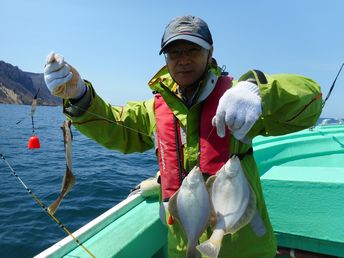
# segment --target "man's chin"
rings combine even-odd
[[[183,87],[187,87],[193,85],[194,85],[195,82],[197,82],[197,80],[189,78],[191,77],[189,76],[178,76],[180,77],[176,78],[176,82],[179,83],[177,84]]]
[[[195,82],[189,82],[191,81],[183,82],[184,81],[178,82],[177,80],[178,85],[184,88],[188,88],[194,86],[195,84]]]

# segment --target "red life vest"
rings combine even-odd
[[[156,94],[154,106],[155,110],[157,131],[157,142],[159,163],[162,191],[162,196],[164,201],[168,200],[179,188],[186,173],[184,166],[184,160],[181,131],[180,125],[178,120],[166,103],[160,94]],[[220,76],[212,92],[203,103],[201,116],[200,120],[199,165],[202,172],[209,175],[213,175],[223,166],[230,156],[229,141],[229,131],[227,128],[224,139],[217,136],[216,129],[212,125],[212,119],[215,115],[219,100],[224,93],[232,84],[232,78],[227,76]]]

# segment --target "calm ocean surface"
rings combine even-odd
[[[124,199],[133,187],[146,178],[155,175],[158,168],[155,157],[152,151],[141,154],[124,155],[116,151],[112,151],[98,145],[94,142],[79,133],[73,127],[73,171],[77,178],[76,185],[63,201],[55,215],[69,230],[73,232]],[[30,113],[30,106],[0,104],[0,152],[12,166],[21,179],[46,206],[50,205],[57,197],[60,191],[63,176],[65,172],[65,161],[62,131],[60,127],[65,118],[60,107],[48,107],[38,106],[35,115],[35,131],[41,141],[41,148],[37,150],[27,150],[27,142],[32,133]],[[65,232],[46,214],[15,177],[2,159],[0,159],[0,257],[12,258],[16,257],[21,258],[32,257],[66,236]],[[19,125],[15,123],[24,118]]]

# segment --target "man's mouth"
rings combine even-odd
[[[188,74],[194,72],[191,70],[186,70],[182,71],[178,71],[177,74]]]

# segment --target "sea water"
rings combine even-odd
[[[128,195],[131,189],[146,178],[154,175],[158,169],[156,158],[153,151],[124,155],[119,152],[106,149],[78,132],[72,127],[73,137],[72,150],[72,170],[76,177],[76,183],[73,189],[64,199],[55,215],[72,233],[76,230],[118,203]],[[59,195],[63,177],[66,168],[64,147],[62,131],[60,127],[65,119],[61,107],[54,107],[38,106],[34,116],[35,134],[40,138],[41,149],[28,150],[27,142],[32,133],[30,106],[0,104],[0,151],[23,181],[46,206],[50,205]],[[68,235],[58,226],[50,216],[46,214],[15,177],[2,159],[0,159],[0,257],[12,258],[16,257],[21,258],[32,257]],[[15,123],[22,120],[19,124]]]

